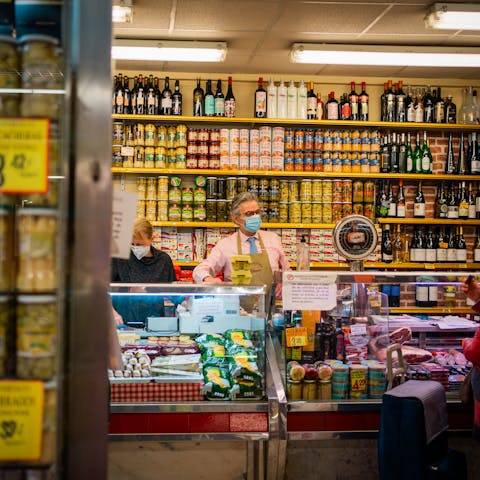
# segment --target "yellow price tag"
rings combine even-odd
[[[301,327],[294,328],[286,328],[286,343],[287,347],[298,347],[307,345],[307,328]]]
[[[0,192],[7,193],[46,193],[48,189],[49,132],[49,119],[14,118],[4,119],[0,120]]]
[[[366,372],[364,371],[357,371],[353,370],[350,372],[351,386],[351,391],[360,392],[366,392],[367,379],[366,378]]]
[[[42,381],[22,380],[1,380],[0,385],[0,461],[22,461],[39,460],[41,456],[44,401],[44,387]]]

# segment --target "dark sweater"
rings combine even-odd
[[[144,257],[139,260],[131,253],[129,260],[119,259],[112,259],[112,270],[111,275],[112,283],[169,283],[177,280],[170,256],[163,252],[151,247],[153,257]],[[150,316],[153,317],[164,316],[164,306],[163,299],[156,296],[145,296],[140,294],[137,296],[114,296],[112,300],[114,308],[123,318],[124,323],[128,325],[141,327],[145,325],[146,318]]]

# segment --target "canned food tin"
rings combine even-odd
[[[248,188],[248,178],[246,177],[238,177],[237,180],[237,193],[239,193],[246,192]]]
[[[182,221],[192,221],[193,219],[193,209],[191,204],[183,204],[182,206],[181,217]]]
[[[345,180],[342,180],[342,201],[345,202],[351,202],[352,200],[352,190],[353,186],[352,184],[352,180],[347,179],[343,179]]]
[[[199,142],[197,145],[197,153],[200,155],[208,155],[209,153],[209,146],[208,142]]]
[[[276,179],[270,179],[269,192],[269,198],[270,202],[276,202],[280,201],[280,181]]]
[[[304,179],[300,181],[299,199],[301,202],[310,202],[312,199],[312,181],[307,179]]]
[[[363,199],[365,202],[369,202],[373,203],[375,199],[375,184],[373,180],[368,180],[364,182],[363,187]]]
[[[289,200],[289,181],[287,180],[280,180],[279,183],[279,201],[282,202],[288,202]]]
[[[196,142],[198,139],[198,131],[195,129],[189,129],[187,132],[187,144],[191,142]]]
[[[332,203],[323,203],[322,212],[323,222],[326,223],[331,223],[333,222],[332,217]]]
[[[199,128],[197,138],[198,136],[198,141],[203,142],[208,142],[209,138],[209,131],[206,129],[200,129]]]
[[[310,202],[304,201],[306,202],[301,202],[301,207],[302,223],[312,223],[312,206]]]
[[[344,217],[348,216],[352,214],[352,203],[350,202],[343,202],[342,207],[342,217]]]
[[[312,216],[311,214],[312,219],[312,223],[322,223],[323,221],[323,204],[320,202],[312,202]]]
[[[208,154],[211,155],[220,155],[220,143],[218,142],[211,142],[209,145],[208,150]]]
[[[197,156],[196,155],[188,154],[187,152],[186,161],[186,168],[191,169],[196,169],[198,166]]]
[[[342,203],[340,202],[333,202],[332,207],[332,222],[335,223],[339,221],[342,217],[343,212],[342,207]]]
[[[194,196],[194,203],[198,204],[203,203],[205,203],[206,199],[206,192],[205,188],[201,187],[196,187],[193,194]]]
[[[289,222],[292,223],[301,223],[301,203],[298,201],[291,201],[289,204]]]
[[[269,180],[264,178],[263,178],[259,180],[259,184],[258,197],[261,202],[268,202],[269,198]]]
[[[256,195],[258,195],[259,186],[259,182],[257,178],[249,178],[247,184],[247,191]]]
[[[197,165],[199,169],[208,169],[209,167],[209,160],[208,155],[199,155],[197,158]]]
[[[289,187],[289,191],[288,200],[290,202],[294,202],[299,200],[299,183],[295,180],[290,180],[288,183]]]
[[[187,154],[195,155],[199,153],[198,149],[198,145],[197,142],[189,142],[187,145]]]
[[[182,204],[189,204],[193,203],[193,191],[191,187],[187,186],[187,187],[182,188]]]
[[[233,200],[237,193],[237,178],[235,177],[227,177],[226,180],[226,185],[225,198],[228,200]]]
[[[363,203],[355,203],[357,202],[353,203],[352,212],[354,214],[361,215],[365,214],[364,213]]]
[[[342,202],[343,200],[343,193],[342,189],[343,181],[340,179],[334,179],[332,182],[332,198],[333,202]]]
[[[178,204],[182,202],[181,201],[182,196],[181,191],[179,187],[171,187],[169,190],[168,198],[170,203]]]
[[[211,129],[209,135],[209,140],[212,142],[220,142],[220,130],[218,129]]]
[[[289,203],[287,202],[279,202],[279,222],[283,223],[287,223],[289,220]]]
[[[168,211],[168,220],[171,221],[180,221],[181,219],[181,208],[179,204],[173,203],[175,204],[170,204]]]
[[[203,204],[195,204],[194,206],[193,213],[193,217],[195,221],[204,221],[206,218],[206,209],[205,204],[201,203]]]
[[[355,202],[363,202],[364,198],[364,186],[362,181],[361,180],[357,180],[353,182],[352,187],[352,201]]]

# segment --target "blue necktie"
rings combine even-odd
[[[250,237],[249,236],[248,241],[250,245],[250,254],[254,254],[258,253],[257,247],[255,241],[256,240],[255,237]]]

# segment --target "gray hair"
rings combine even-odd
[[[241,214],[240,209],[240,205],[245,202],[250,201],[255,201],[259,204],[259,201],[257,197],[254,193],[248,192],[243,192],[235,196],[235,197],[232,201],[232,216],[237,216]]]

